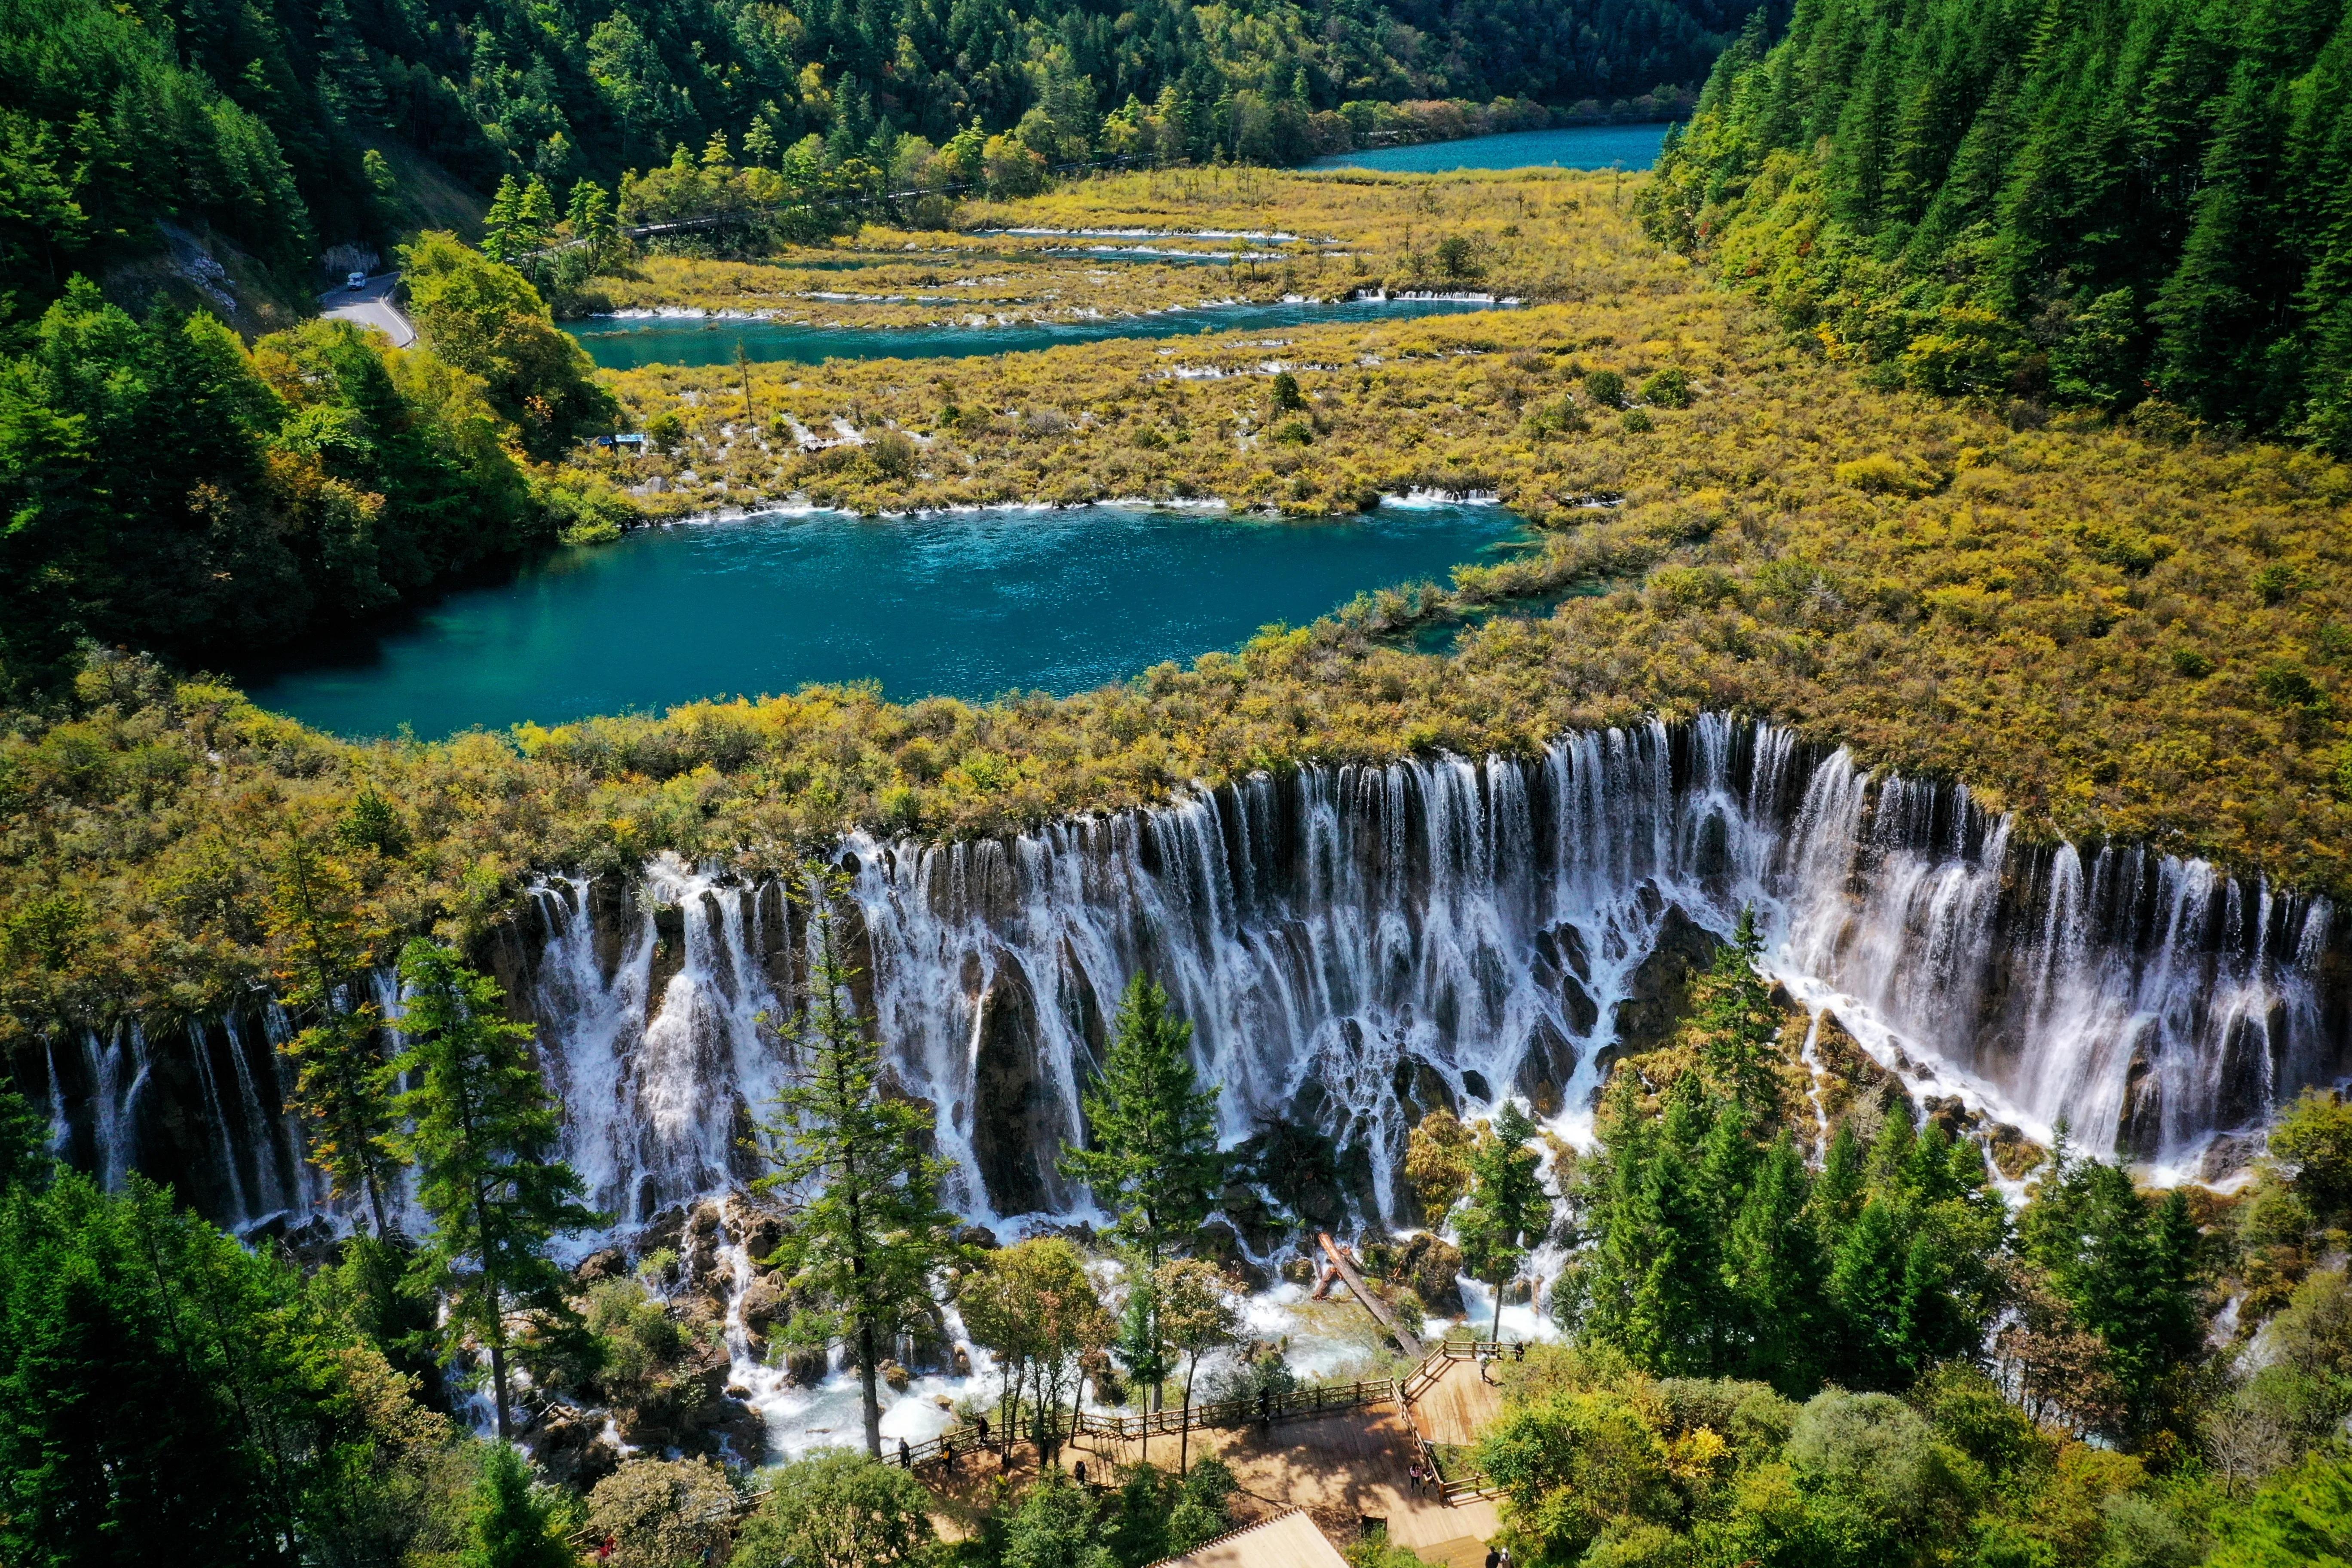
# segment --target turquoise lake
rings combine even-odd
[[[1065,695],[1129,678],[1156,663],[1238,645],[1268,622],[1305,623],[1364,591],[1444,575],[1454,563],[1494,559],[1531,539],[1513,514],[1494,505],[1387,506],[1366,515],[1301,522],[1245,520],[1213,512],[1108,506],[868,521],[824,513],[640,530],[610,545],[560,551],[500,584],[456,591],[396,628],[340,651],[310,650],[301,669],[241,672],[253,700],[341,736],[394,734],[404,724],[426,740],[466,730],[661,708],[698,698],[786,692],[810,682],[875,679],[894,700],[941,694],[978,700],[1017,689]]]
[[[562,323],[601,367],[625,370],[650,364],[709,365],[731,362],[739,341],[754,362],[821,363],[827,359],[977,357],[1112,339],[1156,339],[1238,331],[1259,331],[1309,325],[1414,318],[1496,308],[1482,302],[1442,300],[1376,300],[1342,302],[1219,306],[1093,320],[982,326],[928,326],[907,328],[820,328],[803,324],[735,319],[591,319]]]
[[[1338,154],[1314,161],[1312,168],[1352,167],[1405,173],[1436,173],[1462,169],[1498,170],[1552,166],[1572,169],[1604,169],[1618,164],[1629,170],[1647,169],[1656,161],[1668,128],[1664,123],[1577,127],[1508,133]]]

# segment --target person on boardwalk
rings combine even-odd
[[[1075,1463],[1075,1479],[1081,1488],[1087,1486],[1087,1466],[1085,1460],[1081,1459]]]
[[[898,1441],[898,1457],[903,1469],[911,1469],[911,1455],[908,1441],[902,1436]]]

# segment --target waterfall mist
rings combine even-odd
[[[1581,1139],[1611,1059],[1670,1027],[1673,986],[1753,904],[1767,937],[1769,972],[1924,1093],[1951,1095],[2041,1141],[2063,1116],[2081,1146],[2189,1175],[2217,1138],[2255,1130],[2283,1100],[2346,1070],[2347,985],[2330,905],[2134,847],[2026,846],[1960,786],[1875,776],[1774,728],[1708,716],[1690,724],[1570,734],[1532,758],[1440,758],[1255,776],[1154,809],[1074,818],[1006,838],[934,846],[853,835],[837,847],[857,905],[847,927],[898,1087],[930,1103],[957,1205],[978,1220],[1085,1209],[1054,1167],[1127,980],[1150,972],[1192,1023],[1203,1078],[1223,1086],[1221,1133],[1235,1144],[1276,1123],[1328,1136],[1355,1217],[1391,1225],[1411,1218],[1399,1175],[1406,1128],[1437,1104],[1477,1110],[1517,1094],[1562,1133]],[[563,1151],[615,1221],[627,1224],[749,1176],[742,1140],[789,1068],[775,1028],[805,971],[806,921],[783,889],[659,858],[637,884],[551,877],[488,955],[522,1013],[539,1022],[548,1070],[565,1104]],[[111,1182],[134,1166],[176,1181],[218,1218],[244,1226],[316,1213],[320,1195],[284,1118],[267,1016],[175,1035],[167,1052],[132,1030],[46,1051],[60,1149]]]

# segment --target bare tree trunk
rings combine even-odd
[[[1190,1358],[1184,1385],[1180,1441],[1180,1478],[1189,1472],[1189,1424],[1191,1399],[1194,1376],[1197,1371],[1198,1352],[1194,1352]]]
[[[501,1443],[510,1438],[508,1392],[508,1374],[502,1337],[494,1337],[490,1348],[492,1364],[498,1434]]]
[[[1012,1468],[1017,1437],[1022,1390],[1026,1381],[1027,1364],[1025,1359],[1017,1364],[1013,1380],[1011,1384],[1010,1404],[1003,1415],[1004,1429],[1003,1433],[1003,1465],[1007,1471]]]
[[[877,1459],[881,1457],[877,1378],[877,1360],[871,1322],[861,1316],[858,1336],[858,1346],[865,1435],[869,1456]]]

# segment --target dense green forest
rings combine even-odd
[[[2141,405],[2152,431],[2184,432],[2200,421],[2287,436],[2352,453],[2352,31],[2340,1],[2105,0],[2061,9],[2032,0],[1817,0],[1798,6],[1784,40],[1769,47],[1757,26],[1720,58],[1688,130],[1671,141],[1641,205],[1654,238],[1709,257],[1725,276],[1748,283],[1829,353],[1874,363],[1885,375],[1933,392],[2015,395],[2123,411]]]
[[[211,314],[131,316],[79,277],[31,327],[26,352],[0,364],[0,696],[21,699],[56,688],[81,639],[147,647],[186,660],[261,651],[310,631],[384,609],[453,574],[553,538],[568,526],[610,522],[618,503],[593,486],[555,482],[528,468],[610,407],[575,343],[556,331],[530,285],[442,235],[408,247],[411,302],[428,346],[400,352],[347,322],[317,321],[262,339],[250,353]]]
[[[401,185],[419,159],[485,195],[505,176],[536,174],[561,192],[583,176],[606,184],[725,133],[753,163],[779,163],[782,149],[816,135],[833,164],[858,155],[887,170],[908,134],[939,145],[972,126],[999,132],[1042,110],[1055,155],[1085,157],[1104,142],[1106,116],[1157,105],[1178,126],[1176,155],[1293,162],[1311,150],[1311,116],[1404,100],[1523,100],[1534,104],[1606,106],[1664,84],[1694,84],[1749,12],[1753,0],[1486,0],[1217,5],[991,0],[814,1],[796,7],[754,0],[663,0],[612,5],[527,6],[509,0],[280,0],[274,5],[177,0],[110,7],[91,0],[1,2],[0,284],[24,317],[55,296],[68,275],[155,247],[157,217],[207,226],[261,262],[290,269],[327,246],[385,246],[402,225]]]

